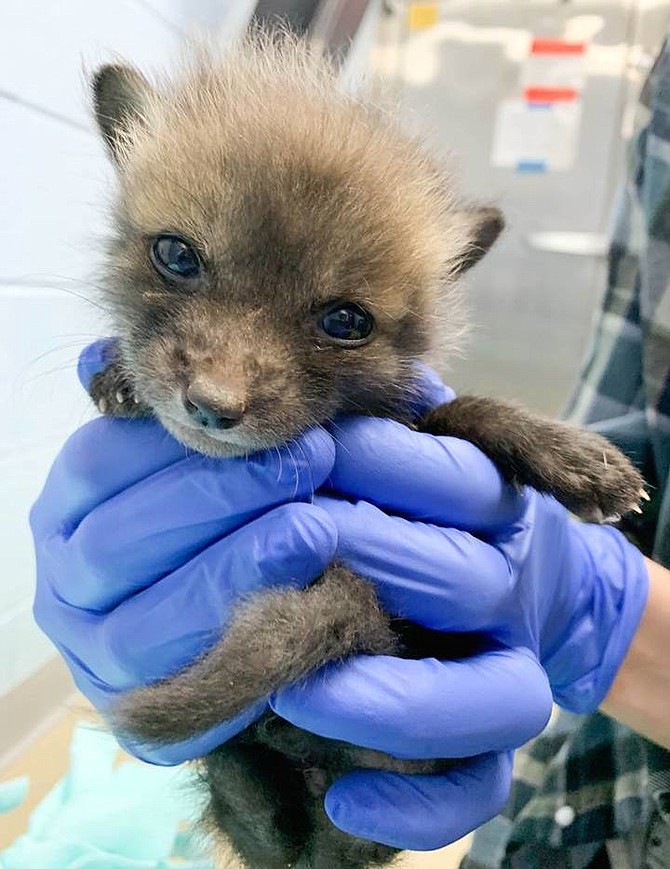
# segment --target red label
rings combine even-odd
[[[578,93],[576,89],[569,87],[528,87],[524,89],[524,99],[529,102],[541,103],[570,102],[577,99]]]
[[[560,39],[540,38],[535,38],[532,43],[531,48],[531,54],[548,54],[571,55],[579,55],[585,53],[586,49],[586,43],[582,42],[568,42]]]

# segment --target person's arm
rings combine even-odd
[[[647,558],[649,581],[649,594],[646,608],[638,630],[614,682],[601,708],[604,712],[652,741],[670,750],[670,571]]]

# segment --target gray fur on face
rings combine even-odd
[[[173,80],[152,86],[136,70],[118,65],[101,68],[93,81],[97,123],[118,167],[119,180],[114,231],[107,254],[107,303],[122,345],[122,358],[136,394],[174,435],[199,451],[221,456],[243,453],[288,440],[307,427],[350,411],[396,415],[411,387],[412,364],[432,346],[439,298],[446,308],[447,332],[456,341],[462,327],[454,277],[484,254],[502,229],[502,218],[496,209],[464,209],[453,194],[453,184],[421,144],[401,132],[393,118],[339,92],[335,75],[325,64],[317,64],[300,41],[260,38],[218,59],[203,51]],[[210,392],[244,404],[244,419],[232,432],[205,432],[193,426],[179,399],[186,380],[206,378]],[[155,269],[149,253],[153,238],[166,231],[186,237],[201,254],[203,268],[201,277],[187,287],[170,286]],[[318,333],[318,319],[325,306],[336,300],[361,304],[375,317],[372,340],[360,347],[344,347]]]

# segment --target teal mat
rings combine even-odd
[[[31,817],[27,832],[0,854],[0,869],[215,869],[207,855],[207,841],[194,827],[200,811],[199,796],[189,767],[166,768],[134,763],[124,763],[114,767],[119,748],[112,735],[90,725],[80,724],[75,730],[70,749],[70,766],[67,774],[38,805]],[[20,805],[30,789],[26,777],[0,784],[0,815]]]

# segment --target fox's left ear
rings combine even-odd
[[[145,116],[145,108],[152,91],[151,86],[141,73],[133,67],[119,64],[104,65],[95,72],[92,82],[93,105],[97,123],[115,163],[119,164],[124,150],[129,144],[127,138],[135,123],[142,122]]]
[[[461,227],[467,244],[455,269],[455,276],[460,275],[474,266],[480,261],[493,245],[504,228],[505,222],[501,211],[494,207],[483,207],[459,212],[455,216]]]

